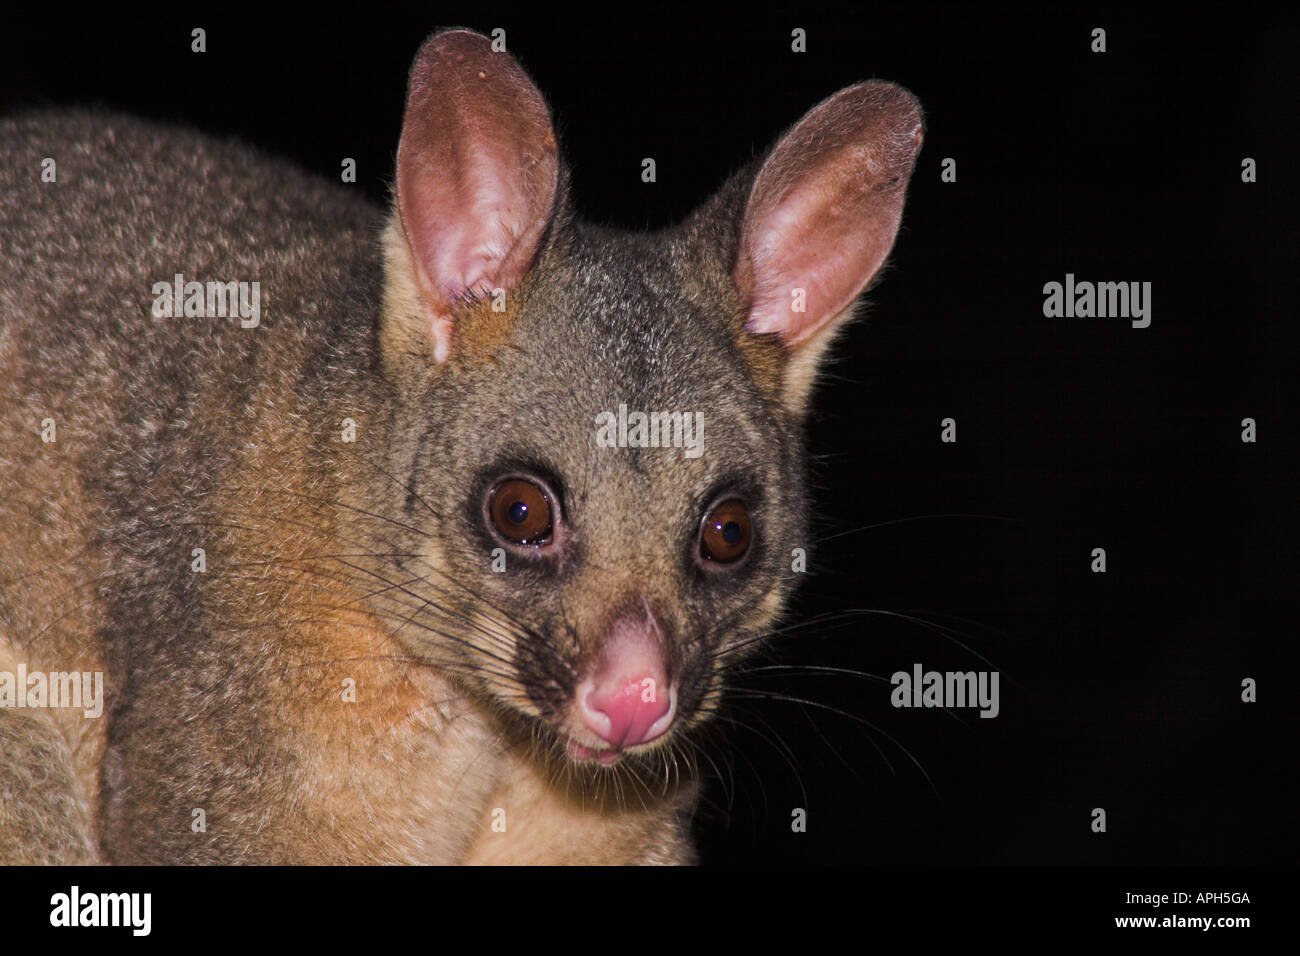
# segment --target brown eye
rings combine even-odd
[[[752,530],[750,518],[744,504],[738,500],[729,500],[717,506],[706,516],[701,534],[700,551],[705,559],[722,563],[729,563],[740,559],[748,550]]]
[[[509,541],[523,545],[538,545],[546,543],[552,533],[552,521],[551,506],[548,496],[536,485],[524,479],[508,479],[497,487],[493,493],[488,510],[496,530]]]

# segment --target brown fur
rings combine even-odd
[[[431,301],[399,219],[237,145],[119,117],[55,112],[0,123],[0,228],[12,245],[0,260],[0,669],[106,671],[108,700],[102,719],[59,708],[0,711],[0,861],[19,862],[685,863],[694,859],[688,828],[699,779],[688,735],[718,708],[721,675],[772,627],[797,581],[788,566],[791,547],[806,546],[801,422],[818,363],[848,308],[797,348],[745,331],[746,300],[732,277],[757,164],[742,172],[683,226],[657,235],[622,235],[573,220],[565,169],[530,263],[515,249],[505,313],[480,296],[433,310],[452,321],[449,359],[438,361],[429,337]],[[669,671],[682,687],[674,733],[606,768],[565,757],[562,724],[577,675],[593,665],[617,619],[645,611],[659,633]],[[490,569],[495,544],[478,507],[494,476],[522,468],[552,473],[571,546],[555,564],[512,551],[505,574]],[[671,449],[595,449],[591,416],[624,402],[639,409],[704,410],[708,454],[692,460]],[[180,271],[187,279],[260,281],[263,324],[250,330],[227,318],[154,318],[149,288]],[[705,576],[692,564],[701,511],[720,490],[744,496],[760,534],[739,570]],[[517,122],[544,120],[544,103],[530,94]],[[39,183],[39,160],[57,157],[59,182]],[[547,158],[556,144],[547,128],[529,133]],[[57,421],[58,441],[39,440],[43,418]]]

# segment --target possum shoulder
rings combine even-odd
[[[148,302],[149,285],[187,269],[197,280],[256,280],[275,285],[284,306],[355,267],[357,259],[376,258],[375,245],[381,222],[380,210],[349,187],[315,176],[239,142],[117,113],[61,110],[36,112],[0,121],[0,228],[8,239],[0,264],[1,283],[27,299],[76,297],[83,310]],[[10,315],[33,311],[8,302]]]
[[[181,233],[198,240],[211,228],[239,224],[258,227],[232,239],[263,245],[295,235],[329,235],[377,226],[379,210],[348,188],[298,169],[293,163],[267,154],[235,139],[217,137],[188,128],[112,112],[45,109],[0,121],[0,173],[5,185],[0,205],[6,224],[32,222],[49,209],[95,217],[114,234],[134,223],[153,227],[160,238]],[[54,160],[54,182],[45,181],[46,160]],[[77,222],[79,228],[94,230],[96,222],[88,218]]]
[[[16,433],[30,430],[32,414],[57,418],[68,437],[85,436],[88,461],[123,474],[149,472],[149,462],[175,460],[176,447],[157,447],[170,434],[174,444],[194,443],[194,428],[201,426],[215,440],[213,417],[245,420],[273,404],[264,391],[279,379],[290,384],[315,356],[343,348],[357,361],[378,299],[380,210],[349,187],[314,176],[238,142],[115,113],[64,110],[29,113],[0,122],[0,311],[0,396],[8,407],[0,416]],[[259,283],[262,318],[259,328],[244,329],[236,318],[154,317],[155,283],[172,281],[177,272],[200,283]],[[45,159],[54,160],[54,182],[41,179]],[[191,421],[187,430],[161,428],[165,422]]]
[[[245,361],[264,348],[270,336],[326,337],[344,296],[357,284],[371,289],[377,282],[382,211],[353,188],[317,176],[235,140],[114,112],[46,109],[0,120],[0,232],[7,238],[0,259],[0,312],[14,337],[8,342],[44,371],[76,370],[71,387],[104,387],[124,369],[150,370],[166,354],[184,377],[215,362]],[[155,283],[171,281],[178,272],[188,281],[260,283],[265,320],[261,336],[245,334],[236,322],[151,318]]]

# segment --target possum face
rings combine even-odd
[[[791,418],[761,392],[727,326],[724,301],[707,308],[683,295],[673,237],[620,237],[575,228],[541,263],[491,360],[449,358],[420,407],[428,411],[430,426],[410,467],[414,487],[438,514],[416,508],[413,516],[436,524],[446,573],[464,586],[465,651],[478,656],[479,689],[541,723],[556,746],[575,759],[612,763],[623,753],[653,749],[707,714],[717,701],[724,666],[752,648],[776,615],[798,576],[791,570],[791,550],[803,545],[804,495],[797,431]]]
[[[394,215],[386,237],[382,342],[386,372],[404,397],[391,466],[409,480],[402,519],[422,530],[419,572],[429,605],[409,637],[414,651],[442,665],[503,711],[523,718],[570,760],[608,764],[657,749],[709,714],[720,696],[725,667],[749,652],[776,619],[803,566],[806,512],[800,425],[818,359],[891,248],[920,136],[920,112],[909,93],[883,83],[850,87],[820,105],[781,139],[764,161],[741,173],[684,225],[655,235],[621,234],[576,223],[566,208],[566,178],[544,100],[516,63],[476,34],[456,30],[430,39],[414,61],[398,164]]]

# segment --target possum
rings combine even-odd
[[[799,582],[790,555],[809,544],[803,425],[820,363],[892,249],[924,129],[913,94],[887,81],[863,82],[830,95],[681,223],[653,233],[617,231],[579,220],[548,104],[517,61],[477,33],[454,29],[430,36],[413,60],[388,210],[237,143],[106,112],[57,110],[14,116],[0,125],[0,862],[15,863],[571,863],[674,864],[695,862],[690,823],[707,757],[694,737],[719,707],[728,670],[764,643]]]

